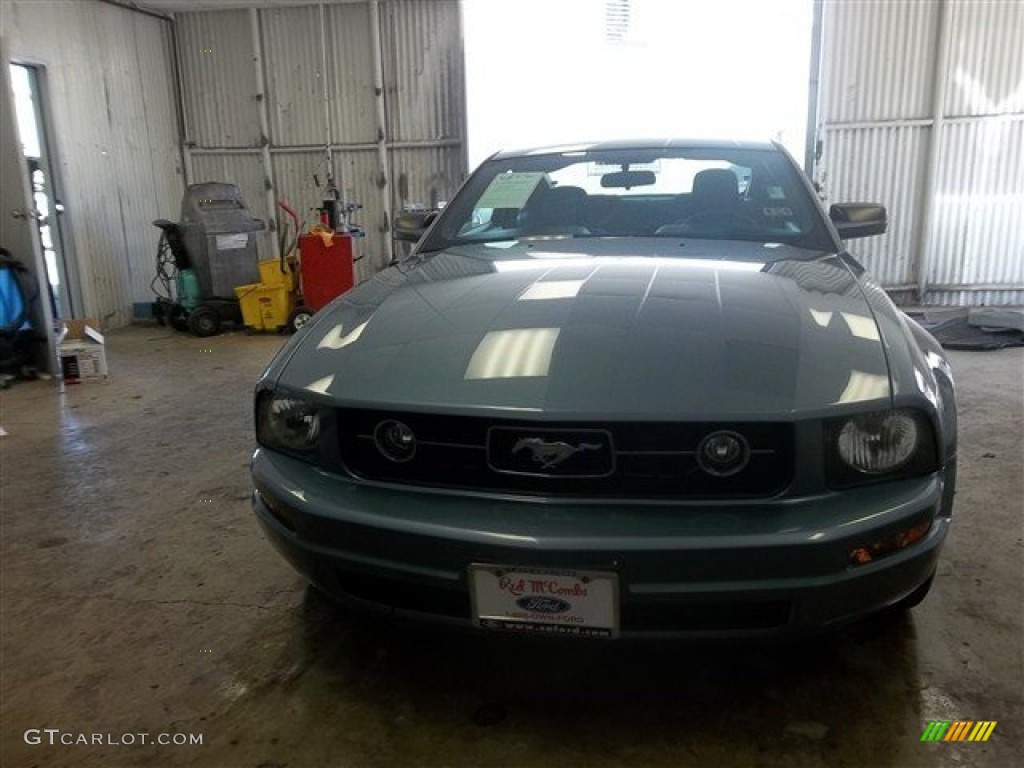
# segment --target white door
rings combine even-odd
[[[25,286],[31,300],[31,320],[33,327],[46,344],[36,345],[39,352],[35,365],[39,370],[54,373],[56,357],[55,335],[52,331],[54,323],[49,297],[46,268],[36,220],[38,213],[34,208],[25,161],[22,151],[15,112],[9,64],[10,59],[5,41],[0,39],[0,147],[0,243],[25,265],[30,272],[32,285]]]

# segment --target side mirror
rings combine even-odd
[[[836,228],[841,239],[845,240],[882,234],[886,232],[888,223],[886,210],[884,206],[871,203],[838,203],[831,206],[829,210],[829,217]]]
[[[414,211],[410,212],[404,212],[395,219],[394,236],[396,240],[415,243],[420,239],[438,215],[438,211]]]

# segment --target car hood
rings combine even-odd
[[[836,405],[890,399],[889,373],[878,327],[854,274],[841,257],[772,244],[704,241],[587,239],[504,243],[499,246],[465,246],[419,257],[379,274],[327,307],[284,349],[266,375],[282,387],[337,404],[454,412],[492,410],[570,418],[598,415],[608,418],[766,418],[833,412]]]

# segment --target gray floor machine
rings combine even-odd
[[[252,217],[235,184],[208,182],[188,186],[182,200],[181,219],[177,223],[162,219],[153,222],[161,231],[153,289],[157,296],[152,311],[158,322],[203,337],[216,335],[224,322],[242,323],[239,302],[234,291],[234,287],[259,281],[257,240],[264,228],[264,221]]]

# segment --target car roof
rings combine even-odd
[[[778,145],[773,142],[741,141],[705,139],[674,139],[620,140],[591,142],[506,150],[502,150],[492,155],[490,159],[503,159],[536,155],[557,154],[574,151],[626,150],[635,149],[677,149],[681,148],[722,149],[726,148],[737,149],[778,150]]]

